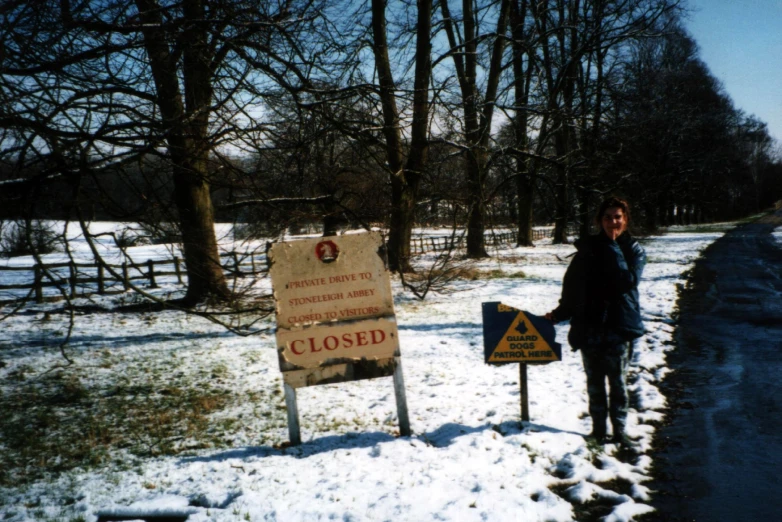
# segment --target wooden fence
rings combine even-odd
[[[464,235],[456,236],[421,236],[411,238],[411,254],[421,254],[429,252],[445,251],[457,249],[466,247],[466,239]],[[517,240],[517,232],[504,232],[502,233],[490,233],[485,237],[486,246],[493,246],[497,247],[515,244]],[[552,236],[554,229],[532,229],[533,242],[539,240]],[[568,227],[568,234],[573,235],[576,233],[574,228]]]
[[[124,292],[130,288],[131,282],[143,280],[148,288],[157,288],[159,279],[166,277],[175,277],[178,284],[183,284],[184,269],[182,260],[176,256],[171,259],[149,260],[143,263],[125,262],[121,264],[80,263],[72,262],[37,264],[32,267],[0,267],[0,272],[26,272],[26,281],[15,284],[0,284],[0,291],[27,290],[36,302],[61,299],[64,292],[71,297],[92,295],[96,293],[101,295]],[[254,276],[268,271],[266,254],[229,252],[221,254],[221,263],[228,277],[239,277]],[[464,248],[467,242],[463,235],[455,236],[441,236],[415,237],[411,239],[411,250],[413,254],[418,254]],[[516,232],[491,233],[486,236],[486,246],[496,246],[515,244]],[[533,241],[552,236],[552,231],[547,229],[533,229]],[[44,296],[44,288],[55,287],[60,289],[58,296]],[[0,304],[17,301],[21,296],[10,299],[0,299]],[[115,277],[108,268],[120,276]]]
[[[0,272],[25,272],[29,275],[32,271],[32,282],[13,284],[0,284],[0,291],[17,290],[28,290],[33,294],[36,302],[40,303],[46,300],[61,299],[63,291],[72,298],[78,295],[87,296],[96,293],[101,295],[124,292],[130,288],[131,282],[145,280],[147,288],[158,288],[158,279],[166,277],[175,277],[178,284],[183,284],[184,269],[183,261],[176,256],[171,259],[149,260],[143,263],[125,262],[121,264],[80,263],[72,262],[50,263],[37,264],[32,267],[0,267]],[[232,252],[221,254],[221,264],[229,277],[242,277],[253,276],[267,271],[266,256],[257,254]],[[44,288],[55,287],[60,288],[60,296],[44,296]],[[18,299],[4,300],[0,298],[0,303],[15,301]],[[113,270],[119,277],[115,277],[109,269]]]

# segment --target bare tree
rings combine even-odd
[[[405,147],[402,135],[402,117],[397,101],[397,89],[389,56],[386,17],[386,0],[372,0],[372,27],[373,47],[383,119],[383,128],[391,186],[391,215],[388,242],[389,268],[403,272],[411,271],[410,258],[410,241],[414,222],[415,210],[422,173],[427,165],[429,109],[429,86],[431,74],[431,40],[432,0],[417,0],[417,16],[415,46],[415,68],[413,84],[412,116],[409,147]]]
[[[757,173],[772,161],[765,151],[771,143],[762,123],[738,110],[698,56],[696,43],[682,28],[674,24],[660,39],[639,41],[633,48],[622,78],[624,93],[611,93],[617,98],[615,116],[609,120],[611,139],[621,146],[609,167],[619,175],[624,171],[637,173],[626,182],[627,189],[639,205],[641,221],[648,230],[673,224],[687,224],[708,219],[732,219],[758,210]]]
[[[485,198],[484,187],[489,156],[489,146],[492,130],[492,124],[502,68],[503,53],[506,40],[505,36],[510,10],[510,0],[502,0],[496,7],[496,23],[491,34],[480,34],[478,21],[484,17],[484,13],[476,12],[473,0],[464,0],[462,4],[461,32],[447,0],[440,2],[444,27],[450,48],[448,52],[452,58],[461,94],[461,106],[463,113],[465,171],[467,182],[468,217],[467,228],[467,255],[474,258],[487,257],[484,238],[485,224]],[[478,59],[478,44],[490,36],[492,41],[490,60],[485,77],[486,86],[483,95],[479,92]],[[488,8],[496,6],[491,2],[481,7]]]
[[[554,171],[554,242],[567,242],[567,227],[576,207],[581,221],[581,234],[588,233],[590,195],[611,190],[611,181],[605,180],[599,171],[605,112],[612,97],[605,96],[607,86],[619,76],[610,72],[613,67],[621,67],[628,45],[640,39],[659,37],[660,23],[666,16],[673,17],[678,4],[677,0],[633,0],[625,2],[606,2],[602,0],[550,0],[529,3],[535,34],[530,40],[536,42],[533,56],[538,77],[533,81],[537,90],[537,105],[541,114],[538,135],[538,153],[545,153]],[[572,193],[574,189],[578,197],[574,205]]]
[[[311,76],[318,74],[318,63],[311,57],[321,51],[309,47],[328,44],[309,37],[316,34],[321,5],[315,2],[290,0],[271,4],[252,5],[237,1],[191,0],[182,3],[159,0],[104,0],[80,3],[41,0],[36,2],[14,2],[4,5],[2,34],[3,64],[2,90],[4,100],[1,126],[7,130],[1,154],[19,177],[34,175],[37,182],[63,176],[77,194],[83,187],[83,180],[92,178],[97,185],[107,172],[116,173],[133,165],[146,166],[155,156],[164,160],[154,174],[162,187],[170,180],[171,191],[149,194],[161,198],[158,208],[176,210],[171,217],[178,223],[189,285],[182,302],[189,306],[209,298],[226,299],[230,294],[219,262],[210,187],[220,169],[223,147],[235,147],[258,129],[256,119],[264,90],[273,86],[293,92],[312,88]],[[75,210],[80,198],[73,198]]]
[[[528,0],[513,0],[511,8],[512,64],[513,69],[514,111],[513,121],[515,144],[517,148],[516,159],[516,173],[518,226],[517,241],[518,246],[533,246],[532,228],[534,195],[535,187],[532,158],[527,154],[530,145],[529,128],[530,113],[529,109],[531,85],[534,69],[530,54],[532,45],[526,25],[528,13]]]
[[[189,285],[184,301],[192,305],[208,296],[226,299],[228,290],[220,262],[214,230],[214,214],[210,196],[207,169],[208,157],[211,145],[208,135],[210,109],[213,99],[212,71],[219,67],[217,49],[213,42],[210,46],[207,26],[203,22],[207,19],[205,2],[199,0],[185,1],[179,23],[185,27],[181,34],[183,44],[181,49],[171,49],[160,5],[154,0],[136,0],[143,40],[155,85],[155,102],[160,111],[162,128],[173,165],[174,201],[178,211]],[[179,83],[177,52],[182,54],[182,89]]]

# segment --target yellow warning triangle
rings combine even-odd
[[[556,354],[531,322],[523,312],[519,312],[500,341],[487,362],[534,362],[557,361]]]

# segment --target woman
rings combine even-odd
[[[633,446],[625,431],[629,400],[626,385],[626,376],[632,349],[632,341],[643,335],[644,327],[640,314],[638,286],[646,260],[645,251],[627,231],[630,214],[628,203],[613,197],[603,201],[595,217],[600,233],[575,241],[577,252],[566,272],[559,306],[545,317],[555,323],[570,320],[571,327],[568,339],[572,349],[581,351],[587,382],[592,429],[591,437],[600,442],[607,441],[606,418],[609,411],[613,432],[612,442],[629,447]],[[607,398],[605,383],[607,377],[611,395]]]

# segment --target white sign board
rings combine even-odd
[[[270,272],[276,303],[277,329],[276,337],[280,366],[283,374],[291,444],[301,443],[295,388],[299,387],[387,376],[393,376],[401,435],[411,434],[404,390],[397,326],[395,321],[389,274],[386,268],[381,234],[371,233],[327,237],[273,244],[269,251],[271,265]]]
[[[381,360],[399,356],[399,346],[389,276],[381,252],[383,241],[379,233],[369,233],[319,238],[275,244],[269,249],[272,263],[270,272],[277,306],[277,343],[282,371],[321,367],[359,360]]]

